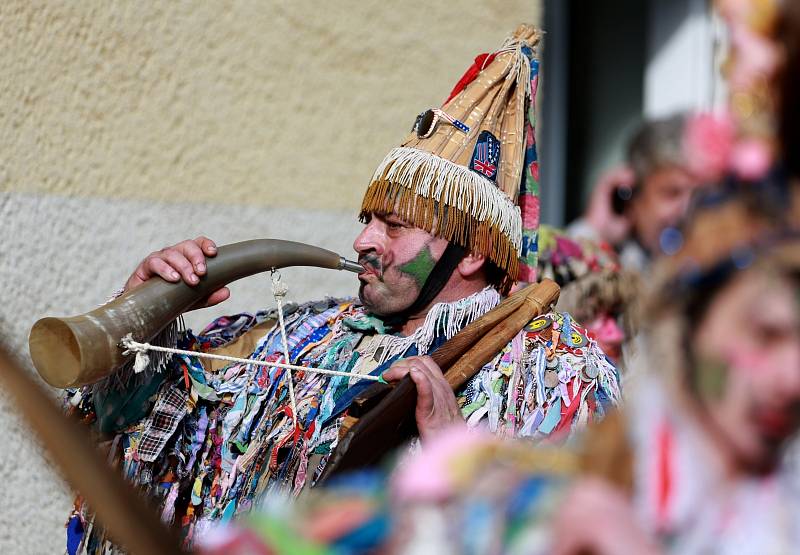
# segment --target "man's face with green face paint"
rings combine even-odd
[[[394,215],[372,215],[364,228],[354,242],[354,249],[359,253],[359,262],[365,267],[365,271],[358,276],[361,283],[359,294],[361,301],[370,312],[382,316],[395,314],[410,307],[417,297],[436,263],[442,255],[447,245],[447,241],[411,225]]]

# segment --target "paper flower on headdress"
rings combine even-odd
[[[784,57],[780,47],[774,40],[777,24],[779,4],[777,0],[717,0],[717,8],[728,26],[731,45],[729,58],[725,68],[730,90],[728,107],[719,114],[701,114],[688,121],[685,138],[685,152],[688,165],[700,178],[710,182],[719,181],[727,171],[744,180],[757,181],[765,176],[774,162],[777,154],[776,136],[777,126],[775,118],[776,100],[771,84],[781,67]]]
[[[412,132],[400,146],[390,151],[375,172],[362,202],[361,213],[362,220],[372,213],[383,214],[394,213],[410,223],[484,256],[505,272],[508,282],[521,278],[531,280],[535,274],[536,252],[536,231],[538,227],[538,169],[533,131],[533,116],[538,67],[533,50],[539,41],[540,34],[531,26],[521,25],[496,52],[479,56],[457,84],[442,107],[424,111],[416,119]],[[520,273],[520,259],[525,269]]]

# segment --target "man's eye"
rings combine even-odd
[[[792,333],[793,330],[789,327],[785,327],[769,323],[762,323],[762,324],[754,326],[754,336],[760,345],[765,346],[775,345],[791,339]]]
[[[397,222],[387,222],[387,227],[390,229],[395,230],[399,230],[405,227],[404,224]]]

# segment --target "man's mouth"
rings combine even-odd
[[[759,410],[754,414],[755,422],[762,433],[770,439],[775,440],[782,440],[786,439],[797,432],[800,421],[798,417],[797,411],[790,408],[770,408]]]
[[[366,277],[373,275],[380,278],[382,273],[380,260],[375,256],[367,255],[358,259],[359,264],[365,269],[358,274],[359,278]]]

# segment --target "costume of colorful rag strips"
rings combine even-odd
[[[378,376],[399,358],[429,353],[500,302],[502,293],[518,277],[532,279],[535,273],[538,214],[538,178],[532,120],[538,68],[534,55],[539,33],[523,25],[496,52],[478,57],[441,108],[425,111],[417,118],[412,135],[382,161],[365,195],[361,215],[392,212],[471,251],[482,253],[506,275],[502,282],[458,301],[432,305],[421,328],[405,337],[352,300],[329,300],[285,308],[284,319],[289,361],[285,360],[280,326],[275,323],[277,311],[221,318],[197,335],[183,331],[177,339],[178,348],[243,357],[248,359]],[[298,495],[317,481],[339,439],[339,429],[350,404],[368,383],[355,377],[215,361],[176,354],[165,364],[152,363],[141,373],[114,379],[71,393],[69,407],[106,434],[109,456],[128,479],[158,501],[163,521],[179,526],[188,546],[212,524],[243,515],[263,499],[280,495]],[[619,375],[596,344],[569,314],[550,312],[531,322],[455,396],[470,427],[484,426],[500,436],[563,440],[587,422],[598,419],[620,402]],[[99,553],[112,548],[103,530],[92,525],[91,509],[78,500],[69,524],[69,553]]]

